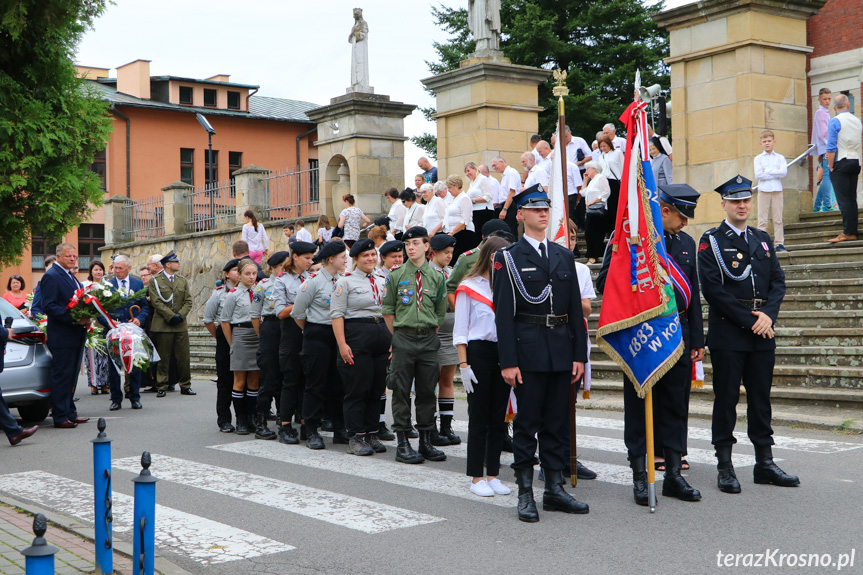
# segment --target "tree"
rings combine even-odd
[[[0,206],[0,229],[4,230],[0,244],[0,265],[18,263],[23,250],[29,243],[32,230],[38,230],[42,236],[58,239],[80,224],[104,199],[99,180],[89,169],[97,152],[104,149],[111,130],[111,122],[106,113],[106,104],[88,93],[85,80],[77,78],[72,59],[74,50],[82,35],[104,9],[106,0],[5,0],[0,7]]]
[[[515,64],[533,66],[550,70],[559,67],[568,71],[567,84],[571,94],[565,98],[567,121],[575,135],[580,135],[590,142],[606,122],[616,122],[620,114],[633,99],[635,70],[640,69],[643,86],[657,83],[669,87],[668,71],[662,60],[668,52],[668,34],[657,27],[651,17],[662,9],[662,1],[644,5],[641,0],[501,0],[501,50]],[[469,37],[466,9],[456,10],[442,7],[431,10],[438,26],[455,36],[444,44],[434,43],[440,61],[429,63],[431,72],[438,74],[458,67],[458,62],[474,49],[466,41]],[[550,77],[539,89],[538,103],[545,109],[539,114],[539,133],[548,136],[555,130],[557,119],[557,100],[552,94],[553,81]]]

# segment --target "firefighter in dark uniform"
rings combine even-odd
[[[539,517],[532,489],[538,437],[540,449],[540,462],[545,478],[543,510],[582,514],[589,512],[589,506],[574,499],[563,488],[563,475],[568,447],[563,438],[568,437],[570,386],[582,377],[587,354],[580,289],[572,253],[563,246],[548,241],[545,235],[548,224],[550,201],[539,185],[524,190],[513,199],[524,224],[524,234],[521,240],[496,253],[492,281],[500,363],[504,380],[515,389],[519,411],[513,426],[513,467],[519,488],[518,516],[521,521],[536,522]]]
[[[697,260],[702,292],[709,305],[707,344],[710,351],[713,370],[713,388],[715,396],[712,425],[712,440],[718,460],[718,486],[722,492],[738,494],[741,490],[731,460],[732,448],[736,440],[733,434],[741,381],[746,390],[748,435],[755,449],[754,483],[786,486],[799,486],[799,479],[784,472],[773,462],[770,391],[775,360],[774,327],[785,292],[785,278],[768,234],[746,224],[752,205],[751,181],[738,175],[715,189],[722,195],[722,204],[727,216],[722,224],[705,232],[699,243]]]
[[[654,426],[656,443],[661,446],[666,468],[662,494],[686,501],[699,501],[701,496],[700,492],[692,488],[680,474],[682,454],[687,453],[687,423],[693,361],[702,361],[704,353],[703,324],[696,263],[696,247],[693,238],[681,230],[694,215],[699,193],[687,184],[660,185],[658,192],[667,253],[677,264],[689,282],[688,295],[675,287],[676,303],[679,315],[684,352],[678,361],[653,387]],[[638,398],[633,383],[624,376],[625,441],[633,474],[633,491],[635,502],[645,507],[648,503],[646,460],[646,431],[644,400]],[[610,240],[597,282],[597,291],[604,292],[605,280],[610,260]]]
[[[203,322],[207,330],[216,338],[216,352],[215,356],[217,377],[217,397],[216,402],[217,424],[221,432],[232,433],[236,430],[232,423],[231,406],[232,402],[233,374],[230,368],[230,347],[223,333],[220,320],[220,314],[226,295],[239,283],[239,276],[237,270],[239,259],[234,258],[226,263],[223,269],[225,275],[224,284],[213,291],[205,306],[203,316]]]

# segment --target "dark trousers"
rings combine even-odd
[[[302,346],[303,332],[292,318],[289,317],[281,320],[281,335],[279,345],[279,361],[282,378],[282,388],[280,396],[280,404],[279,413],[282,421],[290,422],[294,416],[302,417],[302,402],[305,386],[305,379],[300,354]]]
[[[217,423],[220,427],[223,424],[229,424],[233,421],[231,412],[233,383],[233,373],[230,368],[230,347],[219,325],[216,329],[216,354],[215,358],[216,364],[217,380],[216,384],[217,390],[216,405]]]
[[[306,322],[303,337],[302,361],[305,378],[305,388],[303,398],[303,419],[307,425],[318,426],[326,413],[331,417],[336,429],[343,427],[343,387],[341,377],[336,368],[336,361],[339,356],[335,337],[331,326]]]
[[[23,429],[12,415],[7,405],[2,397],[2,390],[0,390],[0,427],[10,439],[20,434],[23,430]]]
[[[739,389],[742,380],[747,395],[747,416],[749,440],[756,446],[769,446],[774,444],[771,422],[772,415],[770,399],[770,391],[775,358],[775,350],[753,351],[745,351],[715,350],[710,348],[713,370],[713,388],[715,397],[712,424],[712,443],[717,446],[733,445],[737,441],[733,434],[736,422],[736,407],[739,401]]]
[[[587,211],[586,216],[585,236],[586,240],[586,257],[591,258],[598,259],[602,257],[604,252],[604,240],[606,232],[606,214]]]
[[[842,213],[843,231],[846,235],[858,235],[858,206],[856,196],[857,181],[860,170],[859,161],[847,159],[834,163],[834,169],[830,174],[831,179],[837,202]]]
[[[569,414],[568,407],[571,372],[532,372],[521,370],[523,383],[516,386],[515,391],[518,404],[518,413],[513,423],[513,469],[534,467],[538,461],[536,455],[538,437],[539,449],[539,460],[543,468],[551,470],[562,471],[567,463],[568,441],[564,438],[568,437]]]
[[[620,180],[610,179],[608,181],[610,190],[610,194],[606,203],[607,207],[606,220],[606,232],[609,234],[614,231],[616,221],[618,204],[621,184]]]
[[[482,210],[477,210],[472,212],[472,219],[475,230],[475,234],[478,239],[481,239],[481,233],[482,227],[486,222],[495,217],[495,210],[484,209]]]
[[[262,317],[260,328],[260,336],[256,359],[260,372],[260,385],[257,400],[257,412],[263,414],[268,413],[275,397],[277,406],[281,385],[281,374],[279,362],[279,348],[281,333],[280,320],[274,315]]]
[[[190,361],[190,348],[188,331],[185,329],[177,332],[155,332],[155,345],[160,357],[157,369],[157,383],[159,391],[166,391],[171,383],[170,376],[171,358],[176,358],[178,372],[178,383],[183,390],[191,387]]]
[[[504,221],[509,227],[514,237],[518,238],[518,231],[517,210],[513,201],[510,207],[507,211]],[[481,228],[480,233],[481,235]]]
[[[479,382],[474,385],[474,392],[467,395],[469,420],[467,450],[467,475],[471,477],[482,477],[484,473],[490,476],[498,476],[500,471],[500,456],[507,426],[505,420],[510,387],[503,379],[499,364],[497,342],[474,340],[467,343],[467,360]]]
[[[344,386],[344,421],[349,435],[377,431],[379,426],[380,405],[381,397],[385,392],[387,363],[391,341],[391,335],[385,323],[371,323],[349,320],[345,321],[345,339],[353,354],[353,365],[345,363],[339,355],[336,359],[336,367],[341,375]]]
[[[122,376],[118,373],[112,361],[108,367],[108,380],[112,403],[121,404],[124,397],[124,386],[126,379],[125,374]],[[140,390],[142,374],[140,370],[136,368],[128,375],[129,390],[126,396],[131,402],[140,401]]]
[[[437,406],[435,390],[440,378],[440,367],[438,362],[437,353],[440,347],[440,341],[434,329],[425,334],[415,335],[396,328],[392,341],[392,359],[387,378],[387,387],[393,391],[391,403],[394,424],[393,429],[398,432],[407,432],[411,430],[411,412],[410,397],[412,385],[415,381],[415,406],[417,429],[423,431],[429,431],[435,428],[434,416]]]
[[[48,346],[53,356],[51,370],[51,392],[50,396],[52,409],[52,416],[54,423],[62,423],[68,420],[75,420],[78,416],[73,400],[74,391],[82,361],[85,334],[83,328],[79,337],[79,344],[75,347],[51,347],[50,342]]]
[[[465,252],[474,248],[480,243],[480,235],[472,231],[465,229],[452,236],[456,239],[456,245],[454,246],[453,257],[452,261],[457,261],[458,256]]]

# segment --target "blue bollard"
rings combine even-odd
[[[95,515],[95,549],[96,567],[95,574],[100,575],[113,573],[112,509],[111,474],[111,441],[105,434],[106,423],[104,418],[99,418],[97,428],[99,432],[96,438],[91,440],[93,445],[94,487]]]
[[[141,457],[142,470],[138,476],[132,479],[134,483],[134,528],[133,559],[136,563],[134,572],[138,575],[154,575],[155,529],[155,483],[159,480],[152,476],[149,470],[151,463],[151,457],[149,452],[145,451]]]
[[[26,575],[54,575],[55,571],[54,564],[54,556],[58,549],[48,544],[44,537],[47,527],[47,521],[43,514],[39,513],[34,517],[33,526],[33,531],[36,536],[32,545],[20,552],[25,556],[25,569]]]

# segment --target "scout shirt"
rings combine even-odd
[[[297,296],[291,314],[295,320],[304,320],[310,323],[326,325],[331,325],[330,310],[330,301],[336,282],[341,276],[337,273],[334,277],[324,267],[319,272],[303,283]]]
[[[387,281],[387,292],[383,299],[382,313],[386,315],[395,315],[393,327],[407,327],[420,329],[429,328],[438,328],[444,320],[447,308],[446,290],[444,276],[433,268],[426,262],[418,269],[409,259],[405,264],[391,271]],[[417,272],[421,277],[422,286],[421,301],[417,299]]]
[[[479,258],[479,254],[482,243],[480,246],[462,253],[457,260],[454,266],[447,273],[448,278],[446,285],[448,294],[455,294],[458,286],[474,265]]]
[[[306,271],[298,276],[288,272],[284,272],[275,279],[274,294],[274,314],[279,315],[287,307],[293,305],[295,301],[302,284],[311,277]]]
[[[231,287],[226,284],[215,289],[206,303],[203,314],[203,323],[207,324],[212,323],[219,324],[221,311],[226,297],[230,292]]]
[[[373,273],[369,274],[356,270],[347,273],[337,281],[335,289],[332,294],[330,310],[330,317],[350,319],[376,317],[381,317],[382,300],[386,292],[385,280],[381,279]]]
[[[231,289],[225,298],[220,314],[220,321],[232,324],[246,323],[251,321],[251,310],[254,286],[250,289],[241,283],[235,288]]]
[[[275,316],[275,295],[274,293],[277,276],[272,275],[256,284],[253,288],[253,299],[251,309],[251,317],[254,319],[260,319],[264,317]]]

